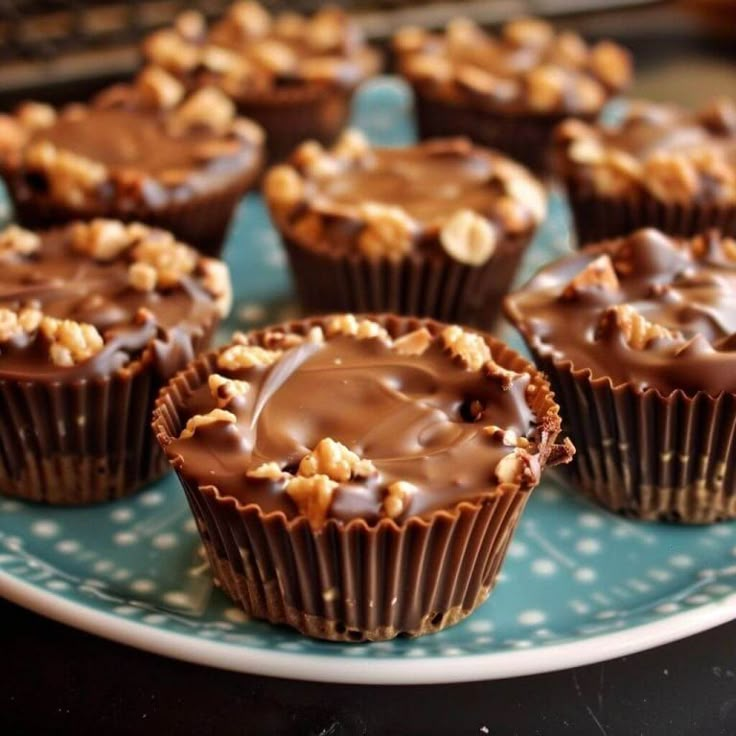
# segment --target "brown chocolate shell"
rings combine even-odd
[[[176,345],[176,360],[167,360],[165,367],[156,357],[154,348],[149,346],[131,366],[101,378],[86,378],[70,381],[23,381],[0,380],[0,413],[7,419],[0,424],[0,489],[3,494],[25,500],[60,505],[77,505],[98,503],[129,495],[167,472],[166,458],[148,430],[148,421],[156,396],[167,380],[193,356],[207,348],[216,325],[214,320],[188,336],[188,346],[180,339]]]
[[[194,487],[180,477],[217,583],[249,616],[292,626],[308,636],[338,641],[386,640],[401,635],[416,636],[438,631],[465,618],[488,596],[532,487],[500,488],[476,503],[463,502],[451,511],[438,511],[428,519],[412,517],[400,525],[387,518],[370,527],[362,518],[344,524],[330,518],[320,530],[314,532],[303,515],[289,521],[281,511],[264,514],[256,504],[241,505],[234,498],[221,496],[216,487]],[[539,466],[569,458],[569,449],[554,445],[560,426],[557,407],[544,377],[514,351],[490,336],[485,336],[497,363],[512,370],[532,372],[535,387],[531,407],[540,419]],[[182,429],[181,407],[185,398],[215,370],[216,352],[199,357],[161,392],[154,411],[153,428],[164,450]],[[368,315],[369,319],[380,322],[394,337],[425,326],[434,334],[443,326],[431,320]],[[326,324],[326,320],[314,318],[272,328],[305,335],[311,326]],[[250,335],[256,344],[264,340],[265,330]],[[180,457],[168,455],[175,470],[180,464]]]
[[[670,235],[692,237],[713,228],[720,230],[724,235],[736,236],[736,204],[726,204],[700,203],[694,200],[686,205],[661,202],[648,192],[637,192],[634,196],[608,197],[599,195],[570,178],[565,183],[579,248],[587,244],[625,235],[643,227],[654,227]]]

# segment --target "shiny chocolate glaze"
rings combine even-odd
[[[46,316],[94,325],[105,340],[103,349],[85,361],[69,367],[56,366],[49,358],[48,346],[40,332],[23,333],[0,345],[0,381],[67,380],[106,376],[119,369],[131,369],[131,362],[140,359],[144,352],[160,376],[167,377],[191,356],[191,334],[210,331],[219,315],[215,300],[204,287],[198,273],[183,277],[179,285],[168,289],[145,292],[134,289],[128,283],[129,256],[125,253],[111,261],[99,261],[72,249],[72,226],[43,232],[41,245],[37,252],[29,256],[5,255],[0,258],[0,307],[16,310],[26,307],[39,308]]]
[[[652,229],[643,229],[625,238],[587,247],[580,252],[546,266],[519,291],[507,298],[506,311],[536,353],[553,357],[556,362],[571,362],[574,369],[589,369],[593,378],[609,378],[615,385],[630,383],[639,388],[655,388],[665,395],[679,389],[690,395],[702,390],[712,395],[736,391],[736,243],[713,232],[689,241],[674,239]],[[605,322],[604,312],[615,305],[629,305],[649,321],[669,329],[673,334],[652,338],[641,350],[630,346],[621,330]],[[591,263],[604,254],[609,254],[620,286],[612,289],[593,284],[566,292],[566,286]]]
[[[400,355],[380,338],[360,339],[338,335],[321,344],[307,342],[285,351],[275,364],[232,372],[220,370],[223,375],[248,381],[251,389],[225,407],[238,418],[235,424],[219,422],[199,427],[191,437],[171,440],[166,451],[185,480],[201,487],[214,486],[221,496],[235,498],[242,504],[257,504],[264,513],[280,511],[292,519],[300,513],[280,480],[248,478],[245,473],[267,462],[276,462],[281,469],[294,474],[302,458],[327,436],[340,442],[361,457],[372,461],[378,473],[339,484],[332,498],[327,517],[343,521],[360,518],[371,524],[382,517],[382,504],[388,485],[401,479],[418,487],[397,522],[409,516],[426,517],[441,509],[451,510],[464,501],[471,502],[497,490],[494,472],[500,460],[515,449],[482,429],[493,424],[534,441],[541,418],[535,417],[526,400],[530,374],[516,374],[507,384],[482,370],[472,371],[446,351],[437,338],[421,356]],[[182,420],[211,411],[216,405],[206,383],[185,399],[180,413]],[[538,479],[539,464],[535,455],[528,455]]]

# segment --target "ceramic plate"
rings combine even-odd
[[[629,522],[597,509],[548,476],[531,498],[490,601],[459,625],[425,638],[361,645],[343,645],[308,640],[286,629],[248,620],[212,584],[183,495],[171,475],[131,499],[96,508],[54,509],[0,500],[0,594],[45,615],[86,630],[160,654],[246,672],[328,681],[371,683],[423,683],[495,678],[559,669],[637,651],[702,630],[732,618],[736,609],[736,524],[691,528]],[[296,315],[283,253],[257,196],[250,196],[241,206],[228,250],[238,301],[228,328],[247,328]],[[364,90],[356,103],[356,123],[381,144],[405,143],[412,138],[407,91],[392,79],[379,79]],[[524,276],[568,246],[566,217],[560,199],[553,200],[551,217],[527,257]]]

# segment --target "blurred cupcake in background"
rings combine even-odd
[[[264,134],[261,128],[249,120],[237,117],[234,105],[221,91],[211,86],[187,93],[182,84],[159,67],[146,67],[132,84],[110,86],[89,104],[72,104],[57,110],[45,104],[25,103],[11,115],[0,115],[0,170],[14,204],[16,218],[27,227],[45,227],[74,220],[104,217],[143,222],[170,230],[179,238],[214,256],[220,253],[234,209],[245,192],[257,182],[263,159]]]
[[[736,236],[736,105],[733,100],[723,98],[713,101],[695,113],[674,106],[644,102],[632,102],[622,120],[614,125],[587,125],[573,119],[563,122],[555,134],[555,154],[557,169],[566,186],[580,245],[625,234],[639,227],[652,226],[672,234],[692,236],[712,227]]]
[[[379,71],[382,62],[379,53],[366,44],[357,23],[339,8],[325,7],[309,17],[290,12],[273,15],[256,2],[235,2],[223,18],[208,29],[202,16],[192,10],[180,15],[172,27],[161,30],[148,37],[142,46],[145,57],[176,75],[189,87],[214,85],[226,92],[236,103],[239,113],[255,120],[267,131],[269,160],[281,160],[301,141],[314,138],[324,144],[332,143],[348,121],[352,96],[358,84]]]
[[[483,327],[492,325],[526,248],[546,212],[546,194],[540,183],[523,167],[464,138],[438,139],[402,148],[374,148],[360,132],[347,131],[331,150],[313,141],[300,145],[286,163],[270,169],[264,180],[264,194],[275,225],[283,237],[300,301],[306,313],[341,311],[391,311],[399,314],[424,316]]]
[[[419,133],[422,138],[452,135],[467,135],[479,144],[499,149],[538,172],[546,170],[548,165],[548,146],[554,127],[564,118],[571,115],[594,121],[609,99],[627,87],[632,77],[632,57],[624,48],[608,40],[589,45],[577,34],[569,31],[558,32],[547,22],[533,18],[521,18],[507,23],[498,35],[489,34],[469,19],[459,18],[450,22],[443,33],[434,33],[413,27],[401,28],[392,40],[399,70],[413,87]]]

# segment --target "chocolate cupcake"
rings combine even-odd
[[[240,113],[256,121],[267,131],[269,160],[283,160],[302,140],[313,139],[330,145],[347,123],[352,95],[359,84],[380,69],[380,55],[365,43],[359,27],[347,14],[335,7],[325,7],[308,18],[290,11],[273,16],[256,2],[235,2],[221,20],[208,29],[202,15],[191,11],[182,14],[172,27],[156,32],[145,41],[143,49],[145,57],[176,75],[189,86],[217,85],[234,100]]]
[[[519,356],[494,338],[432,321],[383,316],[363,318],[343,315],[295,322],[237,338],[233,344],[196,360],[161,392],[154,414],[153,427],[185,490],[218,585],[251,616],[293,626],[306,635],[340,641],[380,640],[435,632],[464,618],[487,598],[523,508],[545,465],[570,459],[571,447],[554,444],[559,430],[558,410],[544,378]]]
[[[570,115],[593,121],[608,100],[628,85],[632,75],[632,62],[629,53],[615,43],[606,40],[589,47],[576,33],[555,31],[551,25],[539,19],[523,18],[507,23],[498,36],[491,36],[469,19],[459,18],[452,21],[441,35],[418,28],[403,28],[395,35],[393,43],[400,71],[413,87],[419,132],[422,138],[453,135],[467,135],[479,144],[499,149],[538,172],[548,169],[548,150],[553,130],[560,121]]]
[[[24,499],[57,504],[88,504],[127,495],[165,472],[166,462],[149,429],[150,414],[159,388],[207,345],[215,327],[230,305],[230,281],[225,263],[199,255],[195,250],[176,241],[170,233],[139,224],[100,219],[37,233],[13,225],[0,232],[0,415],[4,418],[0,435],[0,493]]]
[[[614,125],[589,126],[574,120],[565,121],[556,132],[555,145],[557,168],[566,186],[580,245],[627,234],[640,227],[655,227],[673,235],[694,236],[713,226],[728,235],[736,235],[736,104],[726,98],[714,101],[697,113],[655,103],[632,102],[623,119]]]
[[[46,227],[78,219],[113,218],[128,222],[140,221],[169,230],[209,255],[220,253],[232,213],[243,194],[257,181],[263,157],[263,131],[247,119],[236,118],[233,103],[216,88],[204,88],[187,96],[181,83],[159,68],[147,67],[134,84],[110,87],[89,105],[73,104],[58,111],[47,105],[27,102],[13,116],[0,116],[0,169],[15,205],[17,219],[27,227]]]
[[[404,148],[374,149],[358,131],[348,131],[330,151],[311,141],[299,146],[287,164],[272,168],[265,177],[264,192],[273,219],[284,240],[301,303],[307,313],[339,311],[388,311],[486,327],[492,325],[529,241],[546,212],[545,190],[525,169],[498,154],[472,145],[467,139],[435,140]]]
[[[575,482],[583,492],[611,510],[631,517],[697,523],[736,518],[736,457],[733,453],[736,413],[736,241],[713,232],[687,240],[673,239],[653,229],[643,229],[627,237],[588,247],[542,269],[522,290],[506,299],[506,312],[525,338],[539,368],[548,375],[565,417],[565,428],[579,451],[571,470]]]

